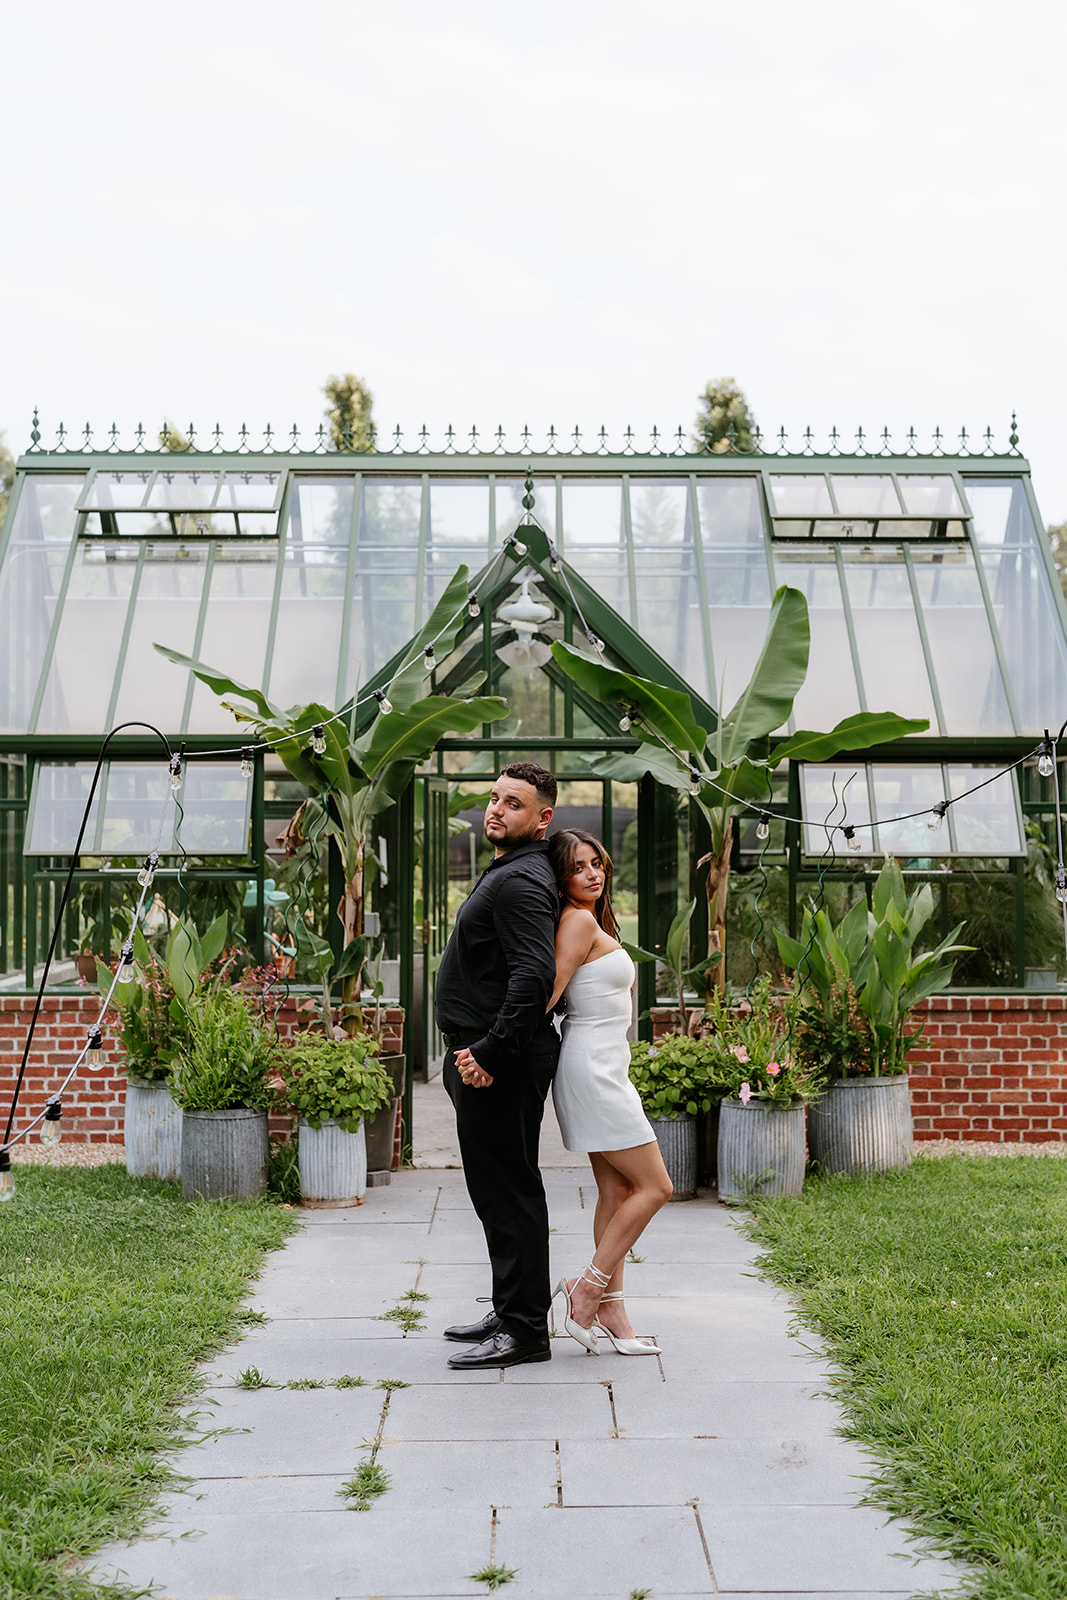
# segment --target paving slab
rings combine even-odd
[[[651,1587],[656,1595],[667,1586],[690,1596],[714,1592],[695,1514],[691,1508],[646,1508],[636,1526],[632,1513],[625,1509],[569,1511],[565,1508],[536,1511],[506,1510],[499,1513],[495,1547],[496,1561],[516,1570],[516,1578],[507,1588],[508,1597],[535,1596],[542,1600],[550,1596],[584,1597],[595,1594],[625,1596],[636,1588]]]
[[[250,1365],[279,1384],[298,1379],[332,1380],[345,1375],[364,1377],[370,1385],[384,1379],[398,1378],[410,1383],[457,1381],[499,1383],[498,1369],[458,1374],[447,1369],[447,1358],[461,1346],[425,1335],[402,1335],[398,1329],[392,1336],[363,1336],[357,1332],[328,1335],[318,1326],[310,1337],[305,1322],[281,1322],[257,1329],[240,1344],[225,1351],[206,1367],[211,1392],[231,1384]],[[366,1328],[367,1323],[339,1321],[328,1326],[339,1328]]]
[[[612,1386],[619,1429],[629,1438],[660,1439],[692,1439],[696,1437],[740,1440],[763,1437],[834,1437],[840,1424],[840,1409],[816,1383],[785,1380],[726,1381],[706,1379],[695,1393],[688,1384],[667,1383],[659,1393],[627,1383],[624,1372]]]
[[[616,1439],[604,1441],[560,1441],[562,1498],[566,1506],[684,1505],[696,1499],[703,1505],[733,1506],[754,1503],[767,1507],[804,1504],[813,1507],[846,1504],[864,1492],[871,1463],[857,1447],[835,1437],[685,1440]]]
[[[182,1452],[181,1471],[194,1478],[320,1473],[351,1473],[363,1453],[364,1441],[376,1434],[383,1407],[384,1392],[368,1387],[341,1391],[333,1390],[294,1391],[264,1388],[256,1391],[218,1390],[210,1397],[216,1403],[199,1414],[197,1434],[204,1435]]]
[[[391,1491],[410,1505],[438,1504],[482,1509],[503,1508],[541,1509],[557,1503],[557,1456],[554,1440],[508,1441],[479,1440],[476,1445],[460,1446],[454,1441],[422,1441],[400,1440],[387,1436],[376,1459],[391,1478]]]
[[[556,1440],[564,1430],[570,1438],[608,1438],[614,1427],[609,1396],[602,1384],[568,1386],[562,1398],[553,1386],[499,1384],[485,1387],[466,1386],[458,1392],[427,1386],[395,1392],[384,1435],[391,1440]]]

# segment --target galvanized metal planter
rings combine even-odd
[[[363,1119],[355,1132],[346,1131],[332,1118],[314,1128],[302,1117],[299,1122],[298,1151],[301,1205],[311,1208],[345,1208],[363,1203],[367,1179],[367,1155],[365,1129]]]
[[[755,1195],[799,1195],[803,1185],[806,1153],[804,1104],[780,1107],[753,1100],[746,1105],[738,1100],[726,1100],[721,1104],[717,1157],[719,1198],[745,1198]]]
[[[663,1160],[674,1187],[672,1199],[676,1201],[692,1199],[696,1193],[697,1167],[697,1118],[683,1113],[675,1118],[650,1118]]]
[[[184,1198],[231,1199],[243,1200],[266,1193],[269,1149],[267,1112],[243,1108],[209,1111],[184,1111],[182,1115],[182,1192]]]
[[[875,1172],[908,1166],[912,1160],[913,1128],[909,1080],[905,1074],[881,1077],[863,1077],[832,1080],[825,1095],[810,1107],[808,1136],[811,1156],[826,1173],[854,1173]]]
[[[393,1083],[394,1097],[387,1105],[370,1117],[364,1118],[367,1172],[374,1175],[370,1182],[376,1185],[388,1184],[394,1166],[396,1129],[401,1107],[401,1097],[404,1091],[406,1058],[404,1054],[396,1053],[380,1056],[381,1064],[389,1073]]]
[[[130,1076],[127,1082],[124,1113],[124,1139],[126,1168],[131,1175],[176,1180],[181,1176],[182,1112],[165,1084]]]

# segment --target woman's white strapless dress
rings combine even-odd
[[[623,1150],[652,1142],[656,1137],[628,1075],[630,1052],[626,1035],[631,1021],[631,990],[636,969],[626,951],[619,949],[579,967],[568,985],[558,1068],[553,1083],[554,1104],[565,1147],[572,1153]]]

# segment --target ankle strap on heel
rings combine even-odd
[[[605,1290],[610,1282],[610,1274],[605,1274],[591,1262],[580,1275],[585,1281],[594,1287]]]

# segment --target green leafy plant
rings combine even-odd
[[[338,1389],[345,1389],[366,1386],[366,1381],[363,1377],[348,1374],[344,1374],[334,1380],[333,1386]]]
[[[671,1032],[652,1043],[638,1041],[631,1045],[630,1078],[636,1088],[644,1110],[651,1117],[672,1119],[684,1114],[692,1116],[709,1109],[716,1098],[709,1075],[710,1059],[706,1041]]]
[[[395,1322],[401,1325],[405,1332],[422,1331],[425,1325],[424,1312],[417,1307],[401,1304],[396,1304],[380,1316],[377,1320],[386,1320]]]
[[[289,1380],[284,1387],[291,1390],[319,1390],[330,1386],[327,1381],[309,1378]]]
[[[235,1380],[235,1387],[247,1390],[256,1390],[268,1387],[278,1387],[278,1385],[268,1378],[255,1366],[248,1366]]]
[[[874,1075],[903,1073],[908,1053],[919,1045],[923,1030],[906,1031],[911,1011],[923,1000],[949,986],[955,963],[945,958],[968,948],[955,942],[964,924],[959,924],[930,950],[917,952],[915,943],[934,912],[934,895],[928,883],[907,894],[899,864],[888,857],[874,885],[871,909],[860,899],[834,927],[823,909],[805,908],[799,940],[778,930],[776,937],[782,957],[796,973],[803,1004],[822,1012],[824,1028],[842,1027],[842,990],[851,985],[856,1005],[870,1025],[870,1051],[865,1055],[852,1050],[833,1076],[868,1070]]]
[[[711,1001],[710,1019],[712,1026],[704,1041],[709,1057],[708,1076],[721,1098],[738,1097],[745,1103],[755,1099],[771,1105],[788,1106],[804,1102],[818,1092],[819,1076],[810,1063],[793,1049],[790,1028],[783,997],[773,994],[769,978],[760,978],[745,995],[726,1000],[716,992]]]
[[[669,928],[662,956],[624,942],[624,947],[634,960],[639,962],[656,961],[665,966],[669,974],[676,1005],[676,1025],[679,1032],[686,1033],[688,1029],[688,1014],[685,1002],[685,987],[694,985],[722,962],[722,952],[716,949],[704,960],[691,967],[686,960],[688,945],[688,929],[697,904],[694,898],[678,911]]]
[[[499,1564],[490,1563],[468,1576],[471,1580],[486,1584],[489,1590],[493,1592],[502,1585],[515,1579],[518,1574],[518,1569],[511,1569]]]
[[[216,694],[241,723],[251,723],[257,737],[270,740],[290,774],[320,796],[305,804],[326,809],[325,833],[339,846],[344,874],[344,892],[339,912],[343,927],[343,947],[339,965],[332,968],[331,981],[342,984],[342,1019],[346,1032],[360,1032],[364,1025],[358,1001],[366,952],[363,919],[368,830],[372,818],[393,804],[445,733],[467,733],[509,714],[509,704],[499,697],[472,697],[426,694],[434,670],[426,666],[425,653],[431,642],[442,661],[452,649],[466,614],[468,568],[460,565],[423,628],[409,646],[389,684],[390,713],[376,716],[363,728],[354,707],[345,719],[318,703],[284,709],[271,703],[260,690],[236,681],[227,674],[159,644],[154,647],[177,665],[190,670]],[[312,747],[317,727],[325,747],[320,754]],[[481,683],[481,676],[463,688],[472,691]]]
[[[267,1110],[275,1102],[276,1091],[269,1079],[278,1051],[276,1038],[244,994],[232,989],[201,993],[189,1006],[189,1041],[172,1066],[169,1083],[176,1102],[187,1110],[218,1110],[242,1107]]]
[[[629,717],[640,747],[634,752],[599,756],[589,763],[598,774],[631,783],[649,772],[658,782],[690,795],[708,822],[711,838],[706,885],[709,908],[709,956],[725,953],[725,915],[735,820],[740,813],[769,803],[774,768],[785,759],[826,762],[839,752],[864,749],[928,728],[926,719],[907,719],[890,712],[865,712],[842,720],[828,733],[800,731],[772,746],[771,736],[787,722],[808,670],[810,632],[807,602],[801,591],[783,586],[774,595],[761,652],[749,682],[730,711],[702,722],[689,693],[611,667],[557,640],[550,648],[559,667],[597,701],[616,704]],[[707,969],[714,986],[725,987],[725,966],[722,960]]]
[[[339,1492],[349,1503],[351,1509],[362,1511],[369,1510],[375,1500],[388,1491],[390,1484],[389,1475],[379,1466],[375,1460],[371,1459],[360,1464],[352,1478],[343,1484]]]
[[[163,961],[159,960],[138,927],[132,934],[135,979],[115,985],[111,1000],[119,1016],[119,1033],[130,1075],[157,1082],[165,1081],[176,1057],[189,1047],[190,1037],[188,1002],[212,977],[225,949],[229,921],[224,913],[213,922],[201,938],[190,919],[178,919],[167,941]],[[113,982],[113,970],[98,960],[96,977],[102,997],[106,998]]]
[[[378,1039],[366,1034],[336,1039],[304,1032],[278,1054],[273,1088],[292,1112],[316,1129],[326,1120],[336,1120],[345,1131],[356,1132],[364,1116],[370,1116],[389,1103],[393,1096],[392,1080],[380,1061]]]
[[[381,1379],[375,1386],[376,1388],[387,1391],[392,1391],[410,1387],[410,1385],[407,1381],[399,1379]]]

